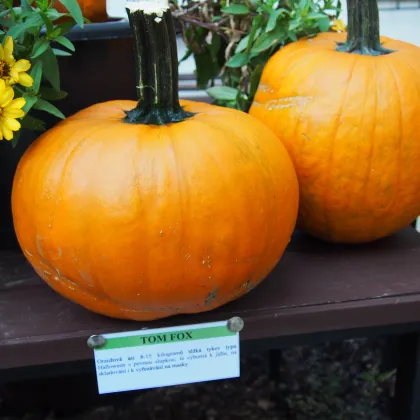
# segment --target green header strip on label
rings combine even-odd
[[[169,344],[177,342],[198,340],[230,336],[238,334],[230,331],[226,326],[219,326],[217,327],[212,327],[188,330],[178,330],[147,335],[148,334],[137,335],[107,339],[105,346],[96,350],[109,350],[113,349],[162,344]]]

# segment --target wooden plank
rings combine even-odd
[[[420,235],[412,228],[408,228],[391,237],[368,245],[356,246],[337,246],[326,244],[296,232],[287,252],[274,270],[262,284],[244,297],[212,312],[195,315],[174,317],[150,323],[115,320],[94,314],[66,300],[54,292],[37,277],[19,252],[0,251],[0,369],[41,364],[89,359],[93,353],[86,347],[86,340],[92,334],[221,320],[237,315],[245,319],[245,328],[240,338],[246,340],[357,328],[420,322]]]

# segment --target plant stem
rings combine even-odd
[[[138,124],[163,125],[180,122],[194,115],[184,110],[179,103],[178,88],[178,63],[176,37],[171,11],[167,8],[160,17],[155,13],[146,13],[141,10],[131,10],[126,8],[133,37],[137,81],[137,87],[138,104],[133,110],[126,112],[127,115],[124,120],[129,123]]]
[[[394,52],[383,47],[380,42],[380,33],[379,14],[377,0],[347,0],[348,16],[348,20],[347,41],[343,43],[338,43],[337,51],[372,56],[384,55]]]

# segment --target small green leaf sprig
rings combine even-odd
[[[341,0],[214,0],[178,0],[173,3],[173,13],[180,25],[183,38],[187,47],[187,52],[181,61],[193,55],[196,65],[197,87],[201,89],[207,89],[207,93],[220,105],[242,110],[247,112],[253,100],[264,67],[270,57],[280,48],[303,37],[314,36],[318,33],[328,31],[341,12]],[[215,79],[221,77],[221,86],[215,86]]]
[[[25,115],[20,122],[23,129],[41,131],[45,130],[45,124],[43,120],[32,116],[32,110],[47,112],[61,119],[66,118],[63,114],[52,102],[64,99],[68,94],[61,89],[58,56],[71,56],[75,49],[71,41],[64,36],[77,24],[81,27],[89,20],[84,18],[77,0],[60,0],[69,12],[60,14],[54,7],[56,0],[21,0],[18,6],[11,0],[3,0],[0,4],[0,43],[4,44],[8,37],[12,37],[14,46],[13,54],[16,60],[22,59],[29,60],[31,67],[29,73],[33,80],[32,86],[26,87],[17,84],[13,85],[15,98],[23,97],[26,101],[23,109]],[[12,145],[16,146],[21,130],[14,135]]]

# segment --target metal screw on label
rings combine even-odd
[[[93,335],[88,338],[87,343],[88,347],[92,349],[98,349],[106,345],[106,340],[103,336],[99,335]]]
[[[232,317],[232,318],[228,320],[228,322],[227,326],[230,331],[236,333],[241,331],[244,327],[244,322],[242,318],[238,317]]]

